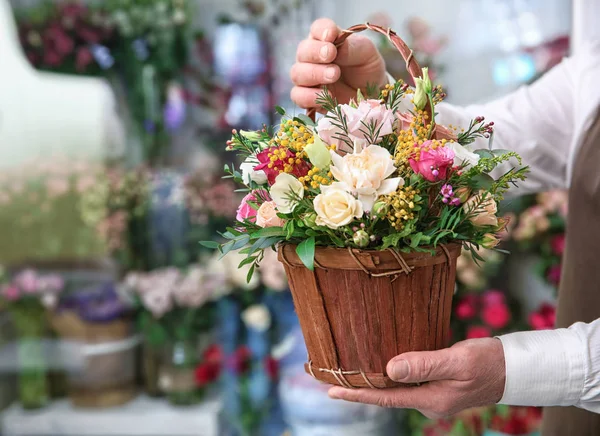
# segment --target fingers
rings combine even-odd
[[[454,380],[459,379],[462,366],[460,363],[460,351],[453,349],[445,349],[443,350],[428,352],[416,352],[406,353],[396,357],[389,362],[386,369],[387,373],[392,380],[404,383],[418,383],[430,381],[447,380]]]
[[[298,86],[309,87],[317,86],[334,83],[339,79],[341,74],[340,67],[336,65],[320,65],[305,63],[296,63],[292,68],[290,74],[293,83]]]
[[[316,103],[317,96],[323,91],[319,88],[312,88],[299,86],[295,86],[292,90],[290,95],[292,100],[295,104],[301,108],[306,109],[318,106]]]
[[[369,38],[363,35],[355,34],[349,37],[343,45],[341,45],[337,51],[337,57],[335,63],[343,67],[347,67],[363,65],[367,65],[374,62],[379,62],[380,58],[380,55],[376,46]]]
[[[340,32],[339,28],[333,20],[326,18],[322,18],[313,22],[310,32],[310,38],[315,40],[328,42],[332,43],[338,36]]]
[[[300,43],[297,50],[297,61],[302,63],[325,64],[329,64],[333,62],[337,55],[337,48],[331,43],[308,39]]]
[[[382,407],[407,408],[417,408],[428,409],[430,404],[431,390],[428,386],[384,389],[348,389],[336,386],[329,389],[329,398],[375,405]]]

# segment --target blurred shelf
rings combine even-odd
[[[188,407],[174,407],[162,399],[154,399],[141,395],[131,402],[122,406],[108,409],[74,409],[68,400],[60,400],[39,411],[26,411],[16,404],[0,414],[0,434],[4,436],[36,436],[49,435],[106,436],[110,435],[123,436],[218,436],[218,425],[221,403],[217,397],[210,398],[202,404]]]

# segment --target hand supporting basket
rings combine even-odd
[[[361,32],[365,30],[371,30],[384,35],[388,38],[390,42],[399,52],[405,61],[406,69],[412,77],[418,78],[422,77],[422,70],[417,60],[415,59],[413,51],[408,46],[392,29],[368,23],[353,26],[345,30],[342,30],[336,39],[333,44],[339,48],[347,39],[350,35]],[[314,122],[316,114],[316,108],[311,108],[307,110],[307,114]],[[429,101],[425,108],[431,120],[432,109]]]

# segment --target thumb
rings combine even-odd
[[[388,364],[386,370],[389,377],[395,381],[405,383],[420,383],[430,381],[446,380],[456,378],[460,367],[454,357],[455,350],[447,349],[442,350],[423,352],[411,352],[400,355],[392,359]]]

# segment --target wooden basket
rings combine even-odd
[[[456,262],[461,250],[459,243],[438,247],[435,255],[424,253],[400,254],[393,250],[373,251],[316,247],[315,268],[312,272],[302,264],[293,245],[282,245],[279,249],[279,259],[284,265],[290,285],[294,302],[309,354],[305,370],[319,381],[346,387],[388,388],[399,385],[387,376],[385,370],[389,360],[403,352],[434,350],[446,347],[448,343],[450,319],[455,282]]]
[[[456,261],[462,249],[459,244],[438,247],[434,255],[421,253],[401,254],[393,250],[383,251],[365,251],[352,249],[316,248],[315,271],[310,271],[301,262],[292,245],[282,245],[279,249],[279,260],[284,263],[309,355],[305,368],[313,377],[324,382],[351,388],[359,387],[386,388],[399,385],[387,376],[385,370],[389,360],[403,352],[433,350],[447,346],[453,293],[455,285]],[[393,30],[366,23],[342,31],[334,43],[340,47],[351,34],[369,30],[385,35],[402,56],[407,70],[412,77],[422,77],[422,71],[411,50]],[[433,124],[431,104],[424,108]],[[315,120],[315,108],[307,110],[307,115]]]

